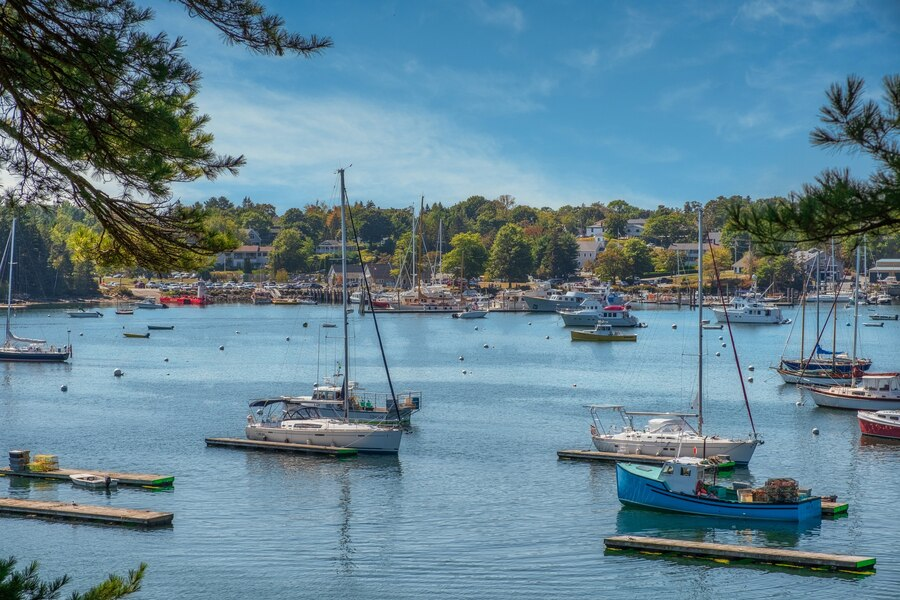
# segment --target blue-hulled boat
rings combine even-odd
[[[661,467],[617,462],[616,468],[618,497],[622,503],[673,512],[730,518],[801,522],[813,519],[821,519],[821,498],[809,495],[808,491],[800,491],[793,479],[770,479],[764,488],[754,490],[745,484],[736,483],[729,486],[707,484],[704,479],[707,465],[704,460],[691,457],[681,457],[665,462]]]

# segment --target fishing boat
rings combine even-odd
[[[104,315],[100,312],[95,310],[91,311],[86,310],[83,308],[78,308],[80,309],[66,311],[66,314],[71,318],[100,318]]]
[[[590,330],[575,330],[570,332],[572,342],[573,341],[618,342],[636,342],[638,337],[634,334],[628,334],[613,330],[612,326],[605,322],[601,321],[595,325],[594,329]]]
[[[173,330],[175,327],[175,325],[148,325],[148,330]]]
[[[3,256],[0,260],[0,273],[4,265],[8,266],[7,288],[6,335],[4,343],[0,350],[0,362],[64,362],[72,356],[72,348],[70,342],[61,347],[46,344],[45,340],[20,337],[15,335],[11,329],[13,274],[15,262],[14,257],[16,219],[13,219],[9,236],[5,247]],[[7,255],[9,259],[7,264]]]
[[[900,440],[900,410],[882,410],[880,411],[858,411],[857,415],[862,435],[891,439]]]
[[[616,463],[617,491],[619,500],[624,504],[672,512],[727,518],[801,522],[821,519],[821,497],[813,496],[806,490],[801,490],[795,480],[785,478],[769,479],[763,487],[752,489],[746,484],[735,482],[729,485],[710,483],[706,476],[709,466],[701,459],[693,457],[679,457],[667,461],[661,466],[654,466],[623,463]]]
[[[704,434],[703,427],[704,382],[703,371],[703,285],[698,285],[697,305],[698,309],[698,360],[697,413],[658,413],[627,411],[620,405],[609,406],[595,405],[591,410],[592,417],[591,434],[592,440],[598,451],[676,457],[688,455],[703,458],[719,454],[729,454],[737,464],[745,465],[749,463],[756,449],[762,442],[756,433],[745,391],[744,399],[752,431],[748,438],[729,438],[721,436]],[[605,428],[597,413],[599,408],[609,408],[620,412],[624,421],[622,428]],[[702,211],[698,211],[698,256],[702,257]],[[652,417],[644,428],[635,427],[633,416]],[[703,267],[701,259],[698,263],[698,284],[703,281]],[[697,427],[691,426],[687,419],[696,419]]]
[[[168,309],[169,307],[167,304],[159,302],[153,297],[148,297],[141,301],[136,304],[136,308],[141,309]]]
[[[70,479],[74,485],[90,489],[116,489],[120,480],[107,476],[103,476],[87,473],[70,474]]]
[[[631,314],[628,308],[622,305],[609,305],[594,299],[587,299],[579,307],[562,309],[557,310],[563,320],[565,326],[573,326],[592,327],[602,320],[614,327],[639,327],[643,325],[638,318]]]
[[[344,180],[344,170],[340,168],[341,218],[341,257],[343,348],[343,371],[339,384],[343,415],[339,418],[324,418],[318,406],[284,402],[284,398],[273,401],[264,400],[262,405],[251,403],[251,411],[247,418],[245,432],[248,439],[274,441],[322,446],[351,447],[363,452],[394,454],[398,453],[402,437],[402,430],[399,425],[387,423],[380,425],[350,422],[350,401],[354,388],[350,381],[347,272],[347,201]],[[397,420],[400,421],[399,404],[391,386],[390,396]]]
[[[115,314],[120,315],[134,315],[134,310],[133,305],[129,304],[118,304],[115,311]]]
[[[145,333],[143,333],[123,332],[123,336],[127,338],[147,338],[151,337],[149,332]]]

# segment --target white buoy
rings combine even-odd
[[[114,376],[116,377],[120,377],[124,375],[124,373],[120,368],[116,368],[113,373]]]
[[[848,322],[847,321],[846,326],[851,326],[851,324],[852,323]]]
[[[719,336],[718,339],[720,341],[722,341],[724,339],[723,336]]]
[[[60,391],[65,392],[67,392],[67,388],[68,389],[66,385],[62,385],[60,388]]]
[[[575,387],[577,387],[577,384],[572,384],[573,389]]]
[[[164,362],[169,362],[169,361],[168,357],[165,357],[164,360]]]
[[[754,371],[755,369],[756,368],[752,365],[749,365],[748,368],[749,371]]]
[[[717,352],[716,351],[715,356],[719,357],[720,356],[720,352]]]
[[[747,378],[747,381],[750,383],[754,382],[753,381],[753,377],[751,376]]]
[[[464,361],[464,355],[463,357],[462,355],[458,357],[459,362],[460,361]]]
[[[83,337],[83,332],[81,333],[79,333],[80,338],[82,335]]]
[[[726,347],[726,343],[723,342],[721,345],[723,348]]]
[[[677,324],[675,324],[673,323],[671,327],[672,327],[673,330],[677,329]]]
[[[532,324],[532,322],[528,322],[528,325],[531,326]]]
[[[235,331],[235,334],[240,334],[240,331]]]
[[[479,329],[478,325],[477,327],[476,325],[474,328],[475,331],[478,331]]]
[[[467,374],[467,370],[463,369],[465,370],[462,370],[462,374]]]
[[[813,435],[819,435],[819,429],[815,427],[812,430]]]
[[[218,349],[221,351],[224,351],[224,345],[220,345]]]
[[[548,336],[545,336],[545,339],[549,340],[550,338],[549,334]]]
[[[289,342],[290,341],[290,337],[286,337],[285,340]]]
[[[483,347],[484,349],[488,349],[489,347],[489,345],[488,344],[484,344]]]
[[[795,404],[796,406],[800,406],[802,405],[801,401],[796,401]]]

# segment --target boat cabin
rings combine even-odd
[[[885,373],[877,375],[866,375],[862,377],[861,383],[861,387],[868,392],[891,392],[896,393],[900,392],[900,374],[894,373]]]
[[[699,483],[703,481],[705,473],[705,469],[701,459],[690,457],[682,457],[665,462],[662,467],[659,478],[672,492],[694,495]]]

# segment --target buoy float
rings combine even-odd
[[[301,325],[305,328],[309,327],[308,326],[308,322],[305,322]]]
[[[796,406],[800,406],[802,405],[801,401],[796,401],[795,404]]]
[[[815,427],[812,429],[812,433],[815,435],[819,435],[819,429]]]
[[[550,338],[549,334],[548,336],[545,336],[545,339],[549,340]]]
[[[748,368],[749,371],[754,371],[755,369],[756,368],[752,365],[749,365]]]
[[[164,362],[169,362],[169,361],[168,357],[165,357],[164,360]]]
[[[677,324],[675,324],[673,323],[671,327],[672,327],[673,330],[677,329]]]
[[[723,336],[719,336],[718,339],[720,341],[722,341],[724,339]]]
[[[478,331],[479,329],[478,325],[477,327],[476,325],[474,328],[475,331]]]
[[[462,370],[462,374],[467,374],[467,372],[464,368],[464,370]]]
[[[285,340],[289,342],[290,341],[290,337],[286,337]]]
[[[67,387],[66,385],[62,385],[60,388],[60,391],[65,392],[67,391]]]
[[[460,361],[464,361],[464,357],[463,356],[459,356],[458,359]]]
[[[235,331],[235,334],[240,334],[240,331]]]
[[[531,324],[532,326],[532,322],[528,322],[529,327]]]
[[[116,377],[120,377],[124,375],[124,373],[121,369],[117,368],[116,368],[113,373],[114,376]]]
[[[719,357],[720,356],[720,352],[717,352],[716,351],[715,356]]]
[[[224,345],[220,345],[218,349],[221,351],[225,350],[224,349]]]
[[[753,377],[751,376],[747,378],[747,381],[751,383],[753,382]]]
[[[726,343],[723,342],[721,345],[723,348],[726,347]]]
[[[488,344],[484,344],[483,347],[484,349],[488,349],[489,347],[489,345]]]

